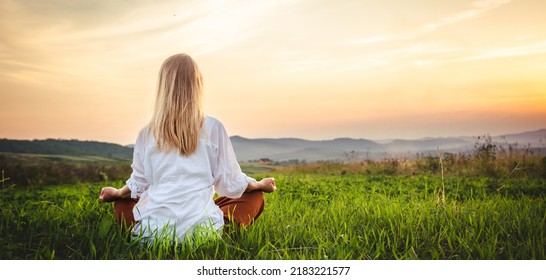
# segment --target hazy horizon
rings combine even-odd
[[[269,139],[298,139],[310,141],[327,141],[339,139],[369,140],[374,142],[381,143],[396,140],[419,140],[429,138],[457,138],[480,137],[488,135],[492,137],[496,137],[500,136],[524,133],[546,130],[546,128],[538,128],[530,130],[522,131],[516,131],[497,134],[485,133],[478,134],[474,135],[454,135],[442,136],[430,135],[421,137],[413,138],[405,138],[401,137],[385,138],[378,139],[362,137],[342,137],[344,136],[330,138],[316,139],[297,137],[247,137],[243,135],[230,135],[230,137],[239,137],[252,140]],[[31,141],[36,140],[46,140],[50,139],[57,140],[69,140],[97,142],[103,142],[112,144],[116,144],[124,146],[133,145],[133,142],[127,143],[120,143],[108,141],[102,141],[94,139],[63,138],[56,137],[36,138],[12,138],[0,137],[0,139],[15,140],[27,140]]]
[[[182,52],[190,54],[200,66],[205,80],[205,113],[222,120],[229,134],[250,138],[298,138],[312,140],[346,138],[378,140],[511,134],[546,128],[546,33],[545,2],[533,0],[432,1],[425,4],[418,0],[398,1],[201,1],[99,1],[83,2],[66,0],[21,2],[10,0],[0,0],[0,105],[0,138],[17,139],[75,139],[131,145],[151,114],[159,65],[170,55]]]

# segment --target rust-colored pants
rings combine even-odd
[[[250,192],[246,192],[239,198],[235,199],[224,197],[220,197],[215,200],[215,204],[218,205],[224,214],[224,220],[226,224],[230,223],[247,227],[260,216],[264,208],[264,197],[262,191],[254,191]],[[138,201],[137,199],[119,199],[114,202],[114,215],[119,224],[126,226],[131,226],[135,224],[133,213],[133,208]]]

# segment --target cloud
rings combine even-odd
[[[475,60],[480,60],[496,58],[515,57],[522,56],[526,56],[546,54],[546,40],[540,41],[530,44],[521,45],[517,46],[500,48],[487,50],[482,52],[461,58],[460,60],[466,61]]]
[[[439,20],[425,24],[422,32],[431,32],[445,26],[476,18],[490,11],[498,8],[502,6],[511,2],[511,0],[480,0],[472,3],[470,8],[466,10],[444,17]]]
[[[450,14],[439,19],[433,20],[415,28],[411,31],[402,33],[396,33],[376,35],[369,35],[359,39],[347,41],[343,44],[350,45],[355,45],[366,46],[390,42],[406,41],[415,39],[419,37],[436,31],[444,27],[473,19],[481,16],[491,11],[511,2],[511,0],[479,0],[470,4],[468,9]]]
[[[170,1],[152,4],[148,1],[91,1],[87,2],[75,1],[28,1],[18,2],[6,0],[1,0],[4,16],[0,20],[0,30],[3,35],[0,39],[0,71],[36,71],[38,64],[62,75],[68,74],[67,69],[74,67],[75,62],[83,67],[88,62],[90,67],[98,61],[105,61],[112,58],[138,59],[141,61],[161,59],[168,54],[184,51],[196,56],[202,56],[216,53],[245,44],[258,35],[266,26],[270,26],[271,15],[280,15],[289,1],[262,2],[258,1]]]

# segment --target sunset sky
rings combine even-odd
[[[55,138],[106,141],[125,145],[132,143],[151,115],[158,70],[164,59],[175,53],[186,52],[200,65],[205,81],[205,112],[221,120],[230,134],[253,138],[295,137],[309,139],[329,139],[341,137],[364,138],[375,140],[394,138],[410,139],[431,136],[470,136],[519,132],[546,128],[546,0],[439,1],[407,0],[367,1],[143,1],[93,1],[53,0],[31,1],[0,0],[0,138],[21,139]]]

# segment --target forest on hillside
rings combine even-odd
[[[116,144],[93,141],[67,140],[54,139],[38,140],[20,140],[0,139],[0,152],[9,153],[41,154],[54,155],[88,156],[98,156],[116,159],[131,159],[133,152],[132,148]]]

